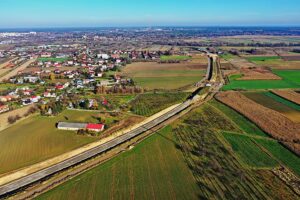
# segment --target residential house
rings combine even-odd
[[[6,112],[10,110],[8,105],[0,105],[0,114]]]

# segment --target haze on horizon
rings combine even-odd
[[[224,0],[205,1],[201,0],[163,0],[165,1],[155,0],[148,1],[140,0],[63,0],[0,0],[0,6],[1,10],[0,15],[0,28],[55,27],[89,27],[130,26],[300,26],[300,5],[299,0]]]

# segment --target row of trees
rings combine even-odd
[[[33,106],[29,108],[27,112],[24,112],[26,113],[22,116],[21,116],[18,114],[13,116],[9,116],[7,120],[9,124],[13,124],[19,120],[23,117],[26,117],[32,114],[37,112],[38,110],[39,109],[35,106]]]
[[[98,94],[137,94],[144,93],[144,89],[140,87],[136,86],[116,86],[110,87],[100,86],[95,88],[95,93]]]

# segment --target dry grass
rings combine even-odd
[[[244,76],[236,80],[281,80],[281,77],[278,76],[274,74],[270,71],[266,69],[259,68],[251,69],[244,68],[240,70],[243,75]]]
[[[255,68],[256,66],[255,64],[250,62],[245,59],[239,57],[235,57],[233,58],[228,60],[233,66],[239,69],[244,68]]]
[[[130,77],[139,85],[147,89],[177,89],[197,82],[202,79],[203,75],[204,75],[207,68],[207,63],[203,64],[202,61],[204,62],[204,60],[198,58],[199,62],[194,61],[172,64],[161,64],[153,62],[138,63],[134,63],[129,65],[124,68],[122,73],[126,76]]]
[[[294,141],[300,140],[300,124],[295,123],[290,120],[279,113],[275,111],[265,107],[249,99],[240,93],[238,92],[221,92],[216,97],[218,100],[231,107],[245,116],[259,126],[263,130],[271,135],[276,139],[284,143],[288,147],[300,156],[300,144]]]

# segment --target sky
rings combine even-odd
[[[0,28],[49,27],[105,27],[128,26],[300,26],[300,0],[0,0]]]

